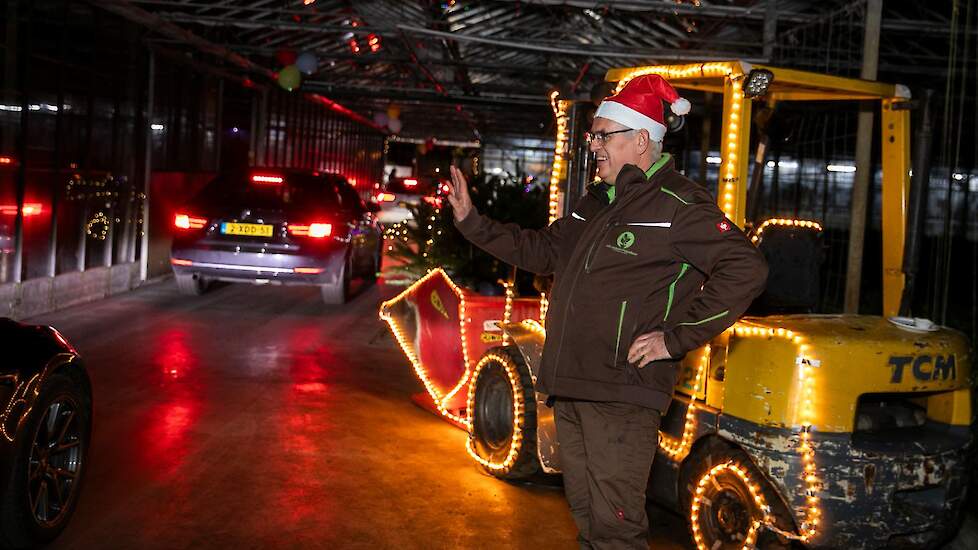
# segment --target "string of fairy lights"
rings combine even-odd
[[[696,405],[695,401],[700,389],[701,382],[710,359],[711,345],[703,346],[694,381],[692,395],[687,407],[683,432],[680,438],[676,438],[662,431],[659,432],[659,448],[674,461],[682,460],[687,456],[692,445],[696,427]]]
[[[773,225],[784,227],[797,227],[809,229],[813,229],[818,232],[822,232],[823,228],[818,222],[805,220],[778,218],[773,218],[765,221],[754,230],[751,240],[755,244],[759,242],[765,229]]]
[[[108,234],[110,223],[109,219],[104,212],[99,211],[86,223],[86,234],[91,237],[97,240],[102,241],[106,240]]]
[[[522,443],[524,398],[517,368],[509,358],[490,352],[483,357],[474,369],[470,368],[466,334],[465,294],[442,270],[436,269],[417,281],[402,294],[382,304],[379,316],[389,324],[398,342],[441,414],[466,427],[471,433],[475,385],[469,383],[489,361],[498,361],[507,371],[514,391],[514,434],[506,460],[496,462],[479,456],[469,439],[467,450],[479,463],[493,471],[507,471],[514,464]],[[798,350],[796,364],[798,375],[796,417],[799,455],[802,459],[802,481],[805,486],[805,519],[801,525],[800,534],[786,532],[775,525],[756,481],[747,470],[731,462],[715,466],[699,480],[698,487],[703,487],[723,472],[731,472],[741,478],[757,499],[764,520],[757,526],[752,526],[743,548],[748,549],[759,525],[790,538],[805,541],[810,540],[817,532],[821,514],[818,493],[821,487],[817,471],[815,447],[811,437],[815,413],[815,369],[821,366],[803,335],[780,327],[771,327],[755,322],[741,321],[731,329],[736,337],[783,338],[795,344]],[[464,374],[452,389],[442,395],[435,387],[409,342],[402,328],[390,313],[392,306],[434,276],[442,276],[459,298],[459,323],[463,354]],[[702,384],[712,350],[706,345],[702,351],[693,386],[692,398],[687,409],[683,432],[679,439],[660,432],[660,449],[673,460],[680,461],[688,455],[696,431],[695,400]],[[467,384],[469,389],[465,417],[448,410],[447,404]],[[694,498],[690,514],[698,549],[708,550],[701,538],[696,538],[701,498]],[[519,324],[545,339],[546,331],[539,320],[525,319]],[[511,309],[504,316],[506,323],[511,321]],[[512,296],[512,289],[507,285],[508,293]]]
[[[513,394],[513,433],[506,457],[500,462],[493,461],[480,456],[475,450],[472,436],[468,438],[466,446],[468,454],[485,467],[491,470],[505,473],[511,470],[517,459],[523,443],[523,431],[525,416],[525,398],[517,366],[511,358],[503,354],[487,352],[476,366],[471,378],[476,381],[480,372],[486,365],[494,362],[502,366],[506,373],[509,380]],[[468,414],[468,426],[473,426],[472,416],[475,409],[475,396],[476,384],[470,384],[468,394],[467,408]]]
[[[381,319],[387,322],[399,345],[411,363],[417,376],[421,381],[440,413],[455,422],[469,428],[468,418],[456,414],[447,408],[449,402],[468,382],[471,370],[466,335],[467,331],[466,327],[467,323],[464,291],[453,282],[443,270],[439,268],[431,271],[408,287],[405,291],[390,300],[383,302],[380,307],[379,315]],[[453,388],[442,394],[430,379],[424,366],[415,352],[407,336],[405,331],[391,313],[392,308],[398,303],[412,295],[417,288],[435,276],[442,276],[449,286],[459,299],[459,321],[461,344],[463,356],[464,374]]]
[[[739,466],[733,462],[725,462],[711,468],[698,482],[691,501],[690,518],[695,543],[698,549],[712,550],[718,546],[709,546],[704,539],[699,523],[700,511],[704,504],[709,502],[705,495],[708,486],[713,485],[718,486],[716,479],[721,473],[730,472],[737,476],[747,487],[757,507],[763,514],[764,522],[751,517],[751,525],[744,537],[742,550],[754,549],[759,529],[765,522],[770,523],[770,509],[765,500],[759,486],[752,481],[746,469]]]
[[[568,110],[572,102],[558,99],[559,94],[556,90],[550,94],[550,100],[556,121],[556,132],[554,152],[554,158],[551,171],[549,189],[549,223],[553,223],[559,216],[559,183],[566,175],[566,159],[569,135]]]
[[[807,541],[816,535],[821,516],[818,494],[821,486],[817,471],[815,446],[811,438],[815,418],[816,384],[815,369],[820,368],[821,364],[814,354],[812,347],[801,334],[781,327],[771,327],[755,322],[740,321],[734,327],[734,335],[741,337],[783,338],[797,346],[796,364],[798,375],[796,393],[800,398],[796,400],[795,410],[798,442],[797,450],[802,459],[802,470],[801,479],[805,487],[805,518],[800,527],[800,535],[786,532],[778,528],[769,520],[765,522],[766,527],[786,537]]]
[[[466,451],[478,462],[492,471],[505,472],[512,468],[522,447],[525,399],[517,365],[504,354],[489,352],[471,369],[466,341],[465,293],[440,269],[434,269],[397,297],[381,305],[380,317],[386,321],[441,414],[465,426],[470,433]],[[801,481],[804,487],[805,515],[797,534],[779,529],[773,519],[759,482],[746,466],[730,461],[713,466],[697,481],[690,507],[690,518],[696,545],[699,550],[708,550],[699,523],[708,486],[716,484],[719,475],[734,475],[745,484],[755,502],[759,516],[753,517],[741,547],[746,550],[753,547],[761,528],[769,529],[789,539],[807,541],[816,535],[821,517],[819,493],[821,487],[816,462],[816,448],[812,438],[816,399],[816,370],[821,365],[803,335],[780,327],[770,327],[758,322],[741,321],[731,328],[732,336],[741,337],[783,338],[797,346],[796,365],[797,374],[795,423],[798,442],[797,449],[802,461]],[[397,322],[390,313],[391,307],[433,276],[443,276],[459,299],[459,323],[463,354],[464,374],[452,389],[442,395],[435,387]],[[737,157],[745,108],[741,82],[742,72],[739,63],[721,62],[684,65],[644,67],[631,70],[619,80],[618,91],[632,78],[645,74],[659,74],[668,79],[725,77],[730,85],[729,102],[725,109],[726,133],[722,149],[722,194],[720,203],[725,214],[736,222],[738,218],[737,190],[742,160]],[[475,408],[475,385],[468,382],[477,379],[481,369],[494,361],[505,369],[513,390],[513,437],[506,457],[499,462],[478,455],[472,437],[472,415]],[[676,437],[660,432],[659,448],[672,460],[681,461],[689,454],[696,432],[696,401],[709,366],[711,346],[702,347],[681,437]],[[551,224],[559,213],[559,183],[566,174],[566,146],[568,138],[567,111],[571,102],[558,99],[555,91],[550,98],[557,124],[553,166],[551,171],[549,213]],[[757,243],[765,229],[772,225],[801,227],[822,230],[818,222],[777,218],[766,221],[753,232],[752,241]],[[541,293],[539,320],[523,319],[520,325],[542,338],[546,336],[544,325],[549,305],[546,295]],[[468,388],[466,415],[462,417],[447,409],[447,404],[467,384]],[[510,324],[515,290],[509,281],[504,286],[506,293],[503,322]],[[396,224],[388,229],[388,238],[407,239],[407,228]],[[504,344],[510,343],[504,330]]]
[[[723,134],[720,171],[722,175],[721,182],[723,182],[721,207],[725,215],[739,225],[743,225],[738,210],[736,186],[743,176],[741,160],[737,157],[743,123],[741,120],[745,107],[749,107],[749,102],[744,104],[744,95],[742,91],[743,70],[739,62],[714,62],[708,63],[677,65],[667,65],[640,67],[630,70],[622,76],[616,88],[616,94],[633,78],[648,74],[658,74],[671,81],[698,78],[725,78],[730,85],[729,106],[725,105],[726,134]]]

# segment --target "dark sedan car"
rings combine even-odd
[[[92,396],[89,377],[77,353],[61,334],[51,327],[23,325],[0,317],[0,348],[5,349],[5,359],[0,365],[0,548],[33,547],[53,540],[66,526],[75,508],[86,463],[86,454],[91,440]]]
[[[346,302],[351,278],[359,277],[372,281],[379,270],[382,252],[382,231],[375,215],[377,206],[364,202],[343,176],[327,173],[266,169],[239,175],[222,175],[212,182],[184,208],[175,213],[174,223],[177,232],[171,250],[171,263],[179,288],[187,294],[202,294],[212,280],[260,284],[315,285],[320,287],[323,300],[330,305]]]

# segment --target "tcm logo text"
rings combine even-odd
[[[902,383],[904,374],[908,370],[916,380],[921,381],[956,379],[955,357],[953,354],[946,356],[941,355],[899,356],[891,356],[887,364],[892,370],[891,383]]]

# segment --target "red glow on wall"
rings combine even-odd
[[[368,126],[386,134],[388,131],[385,127],[381,127],[372,121],[354,112],[338,103],[318,94],[307,94],[308,98],[320,103],[336,112],[341,114],[364,125]]]

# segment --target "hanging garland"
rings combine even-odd
[[[88,236],[100,241],[104,241],[107,237],[109,226],[109,220],[103,212],[99,211],[88,221],[86,228],[86,232]]]

